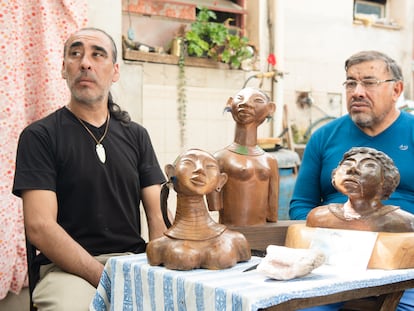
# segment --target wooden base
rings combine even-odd
[[[370,260],[368,264],[368,268],[373,269],[399,269],[414,268],[414,232],[402,233],[397,233],[379,232]],[[308,227],[304,224],[295,224],[290,226],[286,234],[286,246],[296,248],[309,248],[311,242],[316,228]]]

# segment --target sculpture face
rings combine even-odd
[[[380,196],[382,191],[382,186],[384,179],[383,174],[383,170],[380,163],[375,158],[369,154],[363,153],[358,153],[344,159],[335,171],[333,178],[333,182],[336,189],[351,198],[371,199],[376,196]]]
[[[190,195],[192,194],[197,195],[204,195],[213,191],[218,186],[220,179],[220,170],[216,159],[209,154],[200,150],[192,149],[182,155],[177,161],[175,166],[176,180],[174,185],[177,193],[180,193]]]
[[[274,109],[272,105],[269,101],[265,94],[255,89],[251,88],[243,88],[232,100],[230,106],[233,117],[236,123],[246,124],[256,122],[257,124],[261,124],[269,114],[273,113],[272,109]]]

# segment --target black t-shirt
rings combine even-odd
[[[61,108],[45,118],[30,125],[21,133],[18,146],[13,193],[19,197],[22,190],[33,189],[50,190],[56,192],[58,203],[58,223],[78,242],[93,255],[116,252],[144,252],[146,243],[140,236],[140,218],[139,209],[141,189],[151,185],[164,183],[165,179],[156,157],[147,131],[137,123],[132,122],[126,127],[117,120],[111,117],[108,131],[102,142],[106,152],[106,160],[105,165],[100,161],[95,150],[96,142],[71,112],[65,108]],[[98,139],[103,135],[106,124],[98,128],[84,122]]]

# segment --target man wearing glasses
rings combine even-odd
[[[306,146],[290,206],[290,218],[296,220],[304,220],[313,208],[331,203],[342,203],[346,202],[346,197],[335,189],[331,183],[331,174],[340,161],[344,153],[352,147],[370,147],[382,151],[392,158],[401,175],[400,183],[395,191],[383,204],[400,206],[404,210],[414,214],[414,171],[412,167],[414,160],[414,115],[398,110],[396,104],[399,97],[403,91],[404,85],[401,70],[395,61],[388,56],[378,51],[363,51],[353,55],[345,62],[346,80],[343,84],[345,88],[348,114],[330,122],[316,131],[312,136]],[[398,311],[414,310],[414,292],[410,290],[405,292],[401,299]],[[335,305],[316,307],[307,310],[338,310],[341,306]]]

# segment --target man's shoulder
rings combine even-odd
[[[319,128],[314,132],[314,134],[321,135],[329,134],[330,135],[335,131],[338,129],[342,130],[345,128],[344,127],[352,125],[353,123],[349,116],[349,115],[346,114],[330,121]]]
[[[65,108],[62,107],[37,120],[34,121],[27,126],[24,130],[25,131],[35,131],[50,127],[51,126],[55,126],[56,123],[60,116],[65,113]]]
[[[401,111],[400,118],[403,122],[410,122],[408,123],[412,126],[414,126],[414,114],[409,113],[404,111]]]
[[[117,122],[119,124],[119,128],[123,129],[124,131],[132,133],[136,135],[137,134],[147,134],[148,132],[148,130],[142,125],[135,121],[132,121],[132,120],[126,124],[122,124],[122,122],[118,120],[114,121]]]
[[[341,116],[340,116],[325,124],[324,127],[328,127],[328,128],[333,126],[342,125],[345,123],[349,123],[352,122],[352,121],[348,114],[346,114]]]
[[[145,127],[139,123],[135,121],[133,121],[131,120],[128,124],[127,126],[131,127],[133,130],[146,131],[147,131]]]

